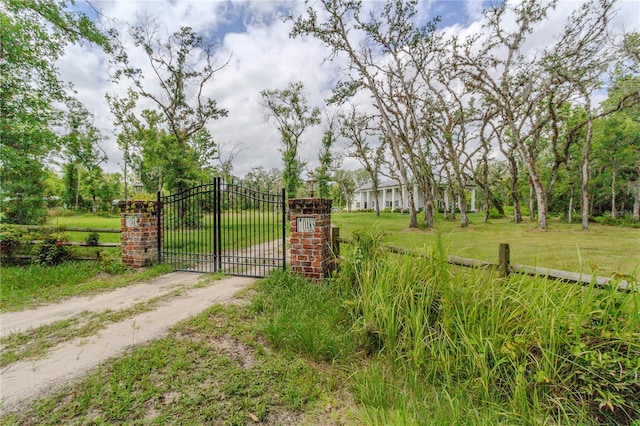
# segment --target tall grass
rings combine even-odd
[[[356,377],[356,393],[364,404],[363,417],[381,424],[390,419],[430,422],[439,410],[424,401],[435,397],[426,395],[419,387],[430,386],[440,390],[437,397],[452,402],[450,395],[465,395],[453,405],[463,418],[471,412],[480,413],[477,422],[494,421],[627,424],[640,417],[640,295],[623,293],[518,276],[502,279],[485,271],[461,271],[448,266],[442,245],[438,244],[423,258],[397,256],[384,253],[375,247],[383,238],[356,232],[355,246],[344,262],[334,284],[347,299],[355,335],[366,352],[385,359],[389,368],[402,378],[398,384],[406,397],[398,399],[397,392],[376,395],[373,390],[391,386],[380,368]],[[426,410],[411,410],[406,398],[425,403]],[[388,400],[387,406],[378,399]]]
[[[269,277],[261,281],[258,287],[259,293],[253,300],[251,308],[263,318],[261,330],[276,347],[307,354],[315,359],[332,361],[344,357],[353,352],[354,348],[348,329],[345,314],[337,297],[329,286],[310,283],[302,277],[289,274],[280,269],[271,273]]]

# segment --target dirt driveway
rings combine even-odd
[[[92,296],[68,299],[62,302],[24,311],[4,313],[0,316],[0,336],[5,337],[11,334],[76,317],[88,311],[97,313],[124,310],[142,302],[155,300],[154,309],[136,315],[128,316],[122,321],[113,323],[89,337],[78,338],[61,344],[48,351],[44,358],[14,362],[4,367],[0,373],[0,414],[19,409],[23,404],[81,376],[87,371],[104,361],[121,353],[130,347],[162,336],[175,323],[199,313],[212,305],[231,299],[235,293],[253,283],[256,279],[235,277],[209,282],[207,276],[195,273],[175,272],[146,282]]]

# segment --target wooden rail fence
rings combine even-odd
[[[544,278],[583,285],[591,285],[591,283],[599,287],[609,287],[614,278],[603,277],[554,269],[541,267],[536,267],[511,263],[510,258],[510,245],[502,242],[499,246],[499,259],[498,263],[450,255],[447,258],[449,264],[459,266],[478,269],[482,269],[497,270],[501,277],[506,277],[513,273]],[[340,236],[339,228],[333,226],[332,231],[332,249],[337,259],[340,255],[340,243],[352,244],[349,239]],[[636,283],[632,281],[615,279],[618,291],[633,292],[640,292],[640,286]],[[391,246],[383,246],[385,250],[394,253],[420,257],[425,257],[427,255],[410,250]]]
[[[63,232],[82,232],[93,233],[91,232],[100,233],[121,233],[120,228],[102,228],[80,227],[66,227],[52,227],[55,229],[59,229]],[[108,243],[100,242],[93,244],[89,244],[83,241],[79,242],[66,241],[61,243],[63,246],[78,247],[113,248],[118,248],[122,245],[119,243]],[[33,225],[10,225],[18,228],[33,231],[37,231],[43,228],[43,226]],[[100,253],[98,252],[95,257],[85,256],[79,257],[77,256],[73,258],[76,260],[100,260]],[[29,259],[34,256],[28,255],[19,255],[15,257],[23,259]],[[33,245],[42,243],[42,240],[32,240],[27,243]]]

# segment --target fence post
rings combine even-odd
[[[333,226],[331,229],[331,246],[333,258],[333,262],[332,269],[336,269],[339,260],[340,254],[340,243],[339,239],[340,235],[340,228]]]
[[[504,243],[500,243],[499,248],[499,263],[498,268],[500,277],[507,277],[510,272],[510,249],[509,244]]]

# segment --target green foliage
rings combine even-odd
[[[0,261],[2,265],[13,263],[16,255],[20,249],[23,243],[23,236],[24,234],[21,229],[7,226],[0,226]]]
[[[96,232],[90,232],[85,239],[85,242],[90,246],[97,246],[99,242],[100,235]]]
[[[276,126],[280,134],[283,146],[281,150],[283,158],[283,167],[282,180],[288,197],[295,197],[302,183],[301,174],[304,165],[299,158],[298,151],[301,141],[301,137],[305,130],[320,123],[320,109],[309,107],[307,98],[304,92],[304,86],[302,82],[291,82],[285,89],[263,90],[261,94],[265,107],[276,122]]]
[[[35,263],[45,266],[51,266],[58,265],[71,259],[71,255],[70,250],[63,244],[68,241],[68,237],[63,233],[53,232],[51,233],[46,233],[43,238],[42,242],[37,245]]]
[[[0,12],[0,36],[2,48],[2,59],[0,63],[0,156],[0,173],[3,179],[1,194],[3,199],[2,208],[3,221],[20,224],[36,224],[43,215],[43,183],[45,179],[44,164],[49,154],[60,148],[61,142],[58,135],[52,129],[62,119],[58,104],[67,104],[70,98],[63,83],[59,79],[55,61],[62,56],[66,45],[86,39],[106,46],[104,38],[89,19],[84,14],[68,10],[64,1],[11,1],[3,2]]]
[[[101,270],[109,274],[114,275],[122,274],[128,270],[128,267],[122,263],[119,257],[117,258],[113,256],[113,254],[106,250],[102,250],[99,255],[100,259],[100,266]]]
[[[604,225],[636,228],[640,228],[640,221],[636,220],[633,216],[627,215],[620,217],[614,217],[606,211],[605,214],[601,216],[595,217],[596,222]]]
[[[350,355],[354,348],[345,323],[345,312],[341,309],[339,300],[328,285],[314,284],[301,277],[279,270],[273,272],[269,277],[261,281],[257,289],[259,293],[252,303],[251,309],[260,315],[263,320],[261,329],[271,343],[278,347],[307,355],[316,360],[334,361]]]
[[[213,45],[208,43],[190,27],[182,27],[164,39],[160,37],[156,22],[148,17],[142,22],[129,28],[129,33],[137,49],[147,57],[160,84],[155,92],[149,88],[154,83],[148,83],[141,69],[134,67],[129,61],[130,50],[124,46],[115,30],[111,32],[115,55],[114,62],[117,68],[113,76],[116,81],[124,77],[134,85],[124,100],[108,96],[110,106],[122,131],[118,137],[118,142],[125,154],[125,167],[135,164],[147,188],[163,187],[171,193],[185,190],[204,177],[202,170],[218,154],[215,142],[206,128],[207,122],[226,116],[228,111],[219,107],[214,99],[205,97],[203,89],[219,69],[215,67]],[[154,103],[158,110],[146,109],[138,118],[134,111],[140,96]]]
[[[628,424],[640,418],[640,294],[617,292],[614,288],[603,290],[517,276],[501,280],[485,271],[460,271],[448,266],[442,246],[437,244],[421,258],[378,253],[367,248],[376,237],[358,238],[342,265],[335,283],[342,290],[345,282],[355,283],[346,301],[359,344],[366,353],[384,360],[389,369],[403,371],[400,382],[368,374],[370,381],[360,380],[356,390],[363,403],[379,407],[389,415],[409,403],[394,392],[378,392],[380,382],[403,387],[409,395],[418,395],[422,392],[413,386],[443,389],[449,396],[464,388],[470,406],[489,405],[505,411],[499,415],[520,419],[524,423],[534,423],[546,419],[550,422]],[[419,411],[408,410],[403,413],[418,424],[427,421]],[[415,384],[402,382],[408,377],[415,377]]]

